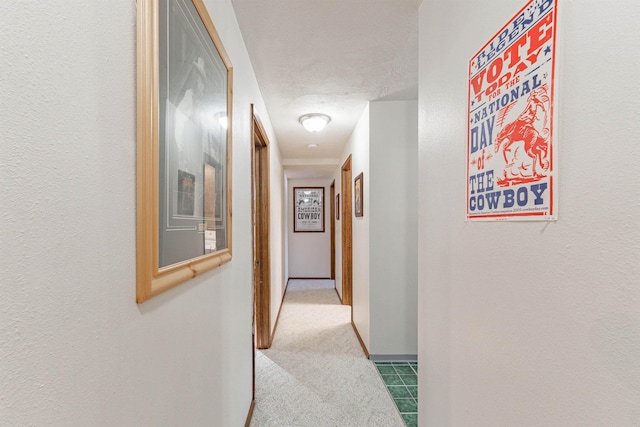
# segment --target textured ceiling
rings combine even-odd
[[[305,169],[311,174],[313,168],[300,165],[321,164],[320,170],[329,170],[326,159],[338,159],[368,101],[399,99],[417,99],[418,13],[419,0],[232,0],[237,17],[288,173],[290,177],[305,177]],[[313,112],[328,114],[333,119],[323,132],[315,134],[308,133],[297,121],[300,116]],[[308,149],[307,144],[318,144],[318,148]]]

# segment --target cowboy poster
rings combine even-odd
[[[531,0],[469,61],[467,168],[467,220],[545,220],[556,219],[557,202],[554,198],[556,190],[556,144],[554,130],[554,83],[557,0]]]
[[[324,187],[294,187],[294,232],[324,232]]]

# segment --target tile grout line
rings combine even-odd
[[[417,408],[418,404],[417,391],[417,363],[403,362],[374,362],[374,365],[396,407],[406,426],[411,427],[417,426],[417,419],[418,413]],[[401,401],[409,401],[411,406],[415,405],[415,411],[406,412],[401,409],[399,405]],[[409,396],[407,397],[395,397],[392,391],[392,386],[394,391],[404,389],[402,396]],[[415,378],[415,384],[407,384],[407,381],[414,382],[409,378]],[[410,368],[410,373],[405,369],[395,369],[398,368]],[[389,367],[393,370],[385,369],[379,369],[382,367]],[[415,394],[411,391],[415,389]],[[396,377],[397,379],[388,377]],[[413,407],[408,408],[413,410]]]

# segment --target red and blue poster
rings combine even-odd
[[[549,220],[556,219],[556,147],[554,131],[554,83],[557,0],[531,0],[469,61],[467,171],[467,220]]]

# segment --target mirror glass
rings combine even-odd
[[[228,70],[191,0],[166,1],[160,1],[160,23],[166,25],[167,31],[161,33],[159,49],[159,148],[159,178],[158,259],[160,268],[222,250],[227,248],[227,203],[228,83]]]

